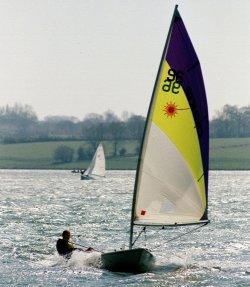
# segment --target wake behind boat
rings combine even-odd
[[[104,149],[102,143],[100,143],[97,148],[95,153],[88,168],[83,172],[81,176],[81,180],[86,180],[93,179],[97,177],[104,177],[105,175],[105,158]]]
[[[207,215],[208,171],[208,114],[205,90],[199,61],[176,5],[158,72],[148,112],[137,168],[132,208],[129,246],[129,250],[104,253],[101,257],[104,268],[113,271],[139,273],[151,270],[155,261],[154,256],[147,250],[142,248],[132,249],[138,237],[133,241],[133,229],[135,225],[144,226],[141,232],[146,230],[146,226],[165,227],[174,227],[197,224],[201,224],[196,230],[209,222]]]

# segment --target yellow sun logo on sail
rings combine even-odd
[[[165,115],[167,115],[168,117],[172,117],[171,118],[176,116],[178,108],[177,110],[177,106],[178,107],[175,103],[170,102],[166,104],[163,109]]]

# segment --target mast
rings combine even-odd
[[[142,158],[144,147],[144,141],[146,137],[149,120],[151,115],[150,114],[151,109],[154,103],[154,97],[157,85],[161,72],[162,63],[163,63],[168,47],[169,42],[172,30],[174,19],[176,14],[178,10],[178,5],[175,5],[175,7],[172,18],[170,26],[165,44],[162,55],[160,63],[158,70],[157,75],[152,94],[148,111],[142,139],[139,155],[137,166],[135,181],[133,197],[131,215],[130,230],[129,249],[132,249],[133,241],[133,234],[134,218],[135,204],[137,192],[137,188],[139,179],[139,173],[142,160]]]

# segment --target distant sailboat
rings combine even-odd
[[[200,224],[204,225],[209,222],[207,215],[208,167],[208,114],[206,97],[204,85],[199,61],[176,5],[163,53],[148,112],[136,176],[132,208],[129,250],[116,251],[102,254],[103,267],[111,271],[128,272],[136,273],[149,271],[153,266],[155,258],[147,249],[139,248],[132,249],[137,237],[133,241],[133,229],[135,225],[143,226],[142,232],[149,226],[158,226],[163,227],[172,226],[176,227],[186,225]]]
[[[105,158],[104,149],[102,143],[100,143],[97,148],[95,153],[88,168],[85,170],[81,176],[82,181],[83,180],[88,179],[92,179],[98,177],[104,177],[105,175]]]

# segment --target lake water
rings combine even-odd
[[[78,174],[73,174],[68,171],[0,170],[0,224],[1,230],[0,253],[1,258],[0,267],[0,286],[166,286],[250,286],[249,254],[247,248],[249,237],[247,222],[249,213],[250,171],[239,172],[229,171],[210,171],[209,206],[210,224],[192,233],[167,243],[171,238],[196,227],[169,228],[165,230],[151,229],[147,231],[146,240],[144,234],[139,240],[137,246],[148,247],[157,258],[155,269],[149,273],[135,275],[109,272],[99,268],[100,252],[88,253],[76,253],[67,263],[56,254],[55,244],[58,237],[64,229],[70,228],[74,241],[86,246],[92,246],[100,251],[119,249],[128,242],[131,205],[135,171],[109,171],[105,179],[92,181],[81,181]]]

